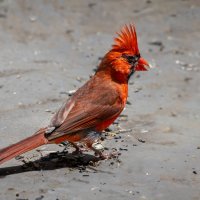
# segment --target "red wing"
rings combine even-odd
[[[107,106],[103,105],[104,106],[96,105],[90,105],[90,109],[84,109],[80,107],[78,108],[74,107],[71,112],[66,119],[61,125],[61,126],[56,129],[48,138],[49,140],[54,139],[61,136],[83,130],[89,129],[94,127],[98,125],[102,122],[113,118],[118,116],[121,112],[123,108],[120,106],[116,104],[112,106],[108,105]]]
[[[53,126],[57,126],[53,133],[48,136],[48,139],[51,140],[62,136],[68,134],[87,129],[93,128],[103,122],[118,116],[123,109],[123,105],[121,101],[120,97],[117,91],[111,87],[107,85],[100,85],[94,87],[94,83],[92,83],[93,90],[91,90],[91,84],[89,81],[83,88],[79,89],[69,102],[59,110],[52,120],[51,125]],[[88,87],[86,91],[84,87]]]

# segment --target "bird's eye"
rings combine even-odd
[[[133,55],[135,56],[132,55],[122,54],[122,57],[126,59],[129,64],[134,65],[136,62],[137,64],[138,59],[139,61],[140,55]]]

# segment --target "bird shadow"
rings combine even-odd
[[[64,151],[62,152],[55,152],[43,157],[37,160],[28,162],[25,163],[25,160],[23,165],[17,166],[8,167],[0,168],[0,178],[2,178],[8,175],[17,174],[31,171],[52,170],[64,168],[73,168],[78,169],[82,171],[86,169],[87,166],[95,166],[95,162],[96,163],[102,159],[89,154],[80,154],[74,155],[73,153],[69,153]]]

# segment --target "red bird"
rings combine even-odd
[[[101,134],[101,132],[109,126],[120,114],[123,110],[127,101],[128,91],[128,81],[131,75],[136,71],[145,71],[149,69],[149,64],[141,56],[138,47],[136,31],[134,25],[125,25],[114,41],[115,42],[110,51],[103,58],[94,76],[80,88],[73,95],[58,111],[53,117],[50,123],[46,128],[42,128],[33,135],[17,143],[0,150],[0,164],[26,152],[45,144],[59,143],[67,141],[73,144],[78,151],[78,148],[75,142],[83,142],[91,149],[98,153],[101,158],[107,158],[103,153],[92,146]]]

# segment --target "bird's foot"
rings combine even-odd
[[[70,143],[75,149],[76,150],[71,153],[75,155],[79,154],[83,154],[83,153],[88,151],[88,148],[85,147],[81,145],[82,146],[80,146],[75,143],[70,142]]]
[[[106,160],[114,158],[116,158],[121,154],[119,152],[115,152],[107,153],[100,152],[99,155],[99,156],[102,160]]]
[[[76,150],[71,153],[75,155],[79,154],[83,154],[83,153],[88,151],[88,149],[83,147],[78,147],[75,149]]]
[[[93,147],[90,147],[91,149],[92,150],[96,153],[94,154],[99,156],[99,158],[101,158],[103,160],[108,160],[109,159],[118,157],[120,155],[119,152],[115,151],[110,153],[106,153],[101,150],[97,149]]]
[[[85,150],[86,151],[88,150],[86,149],[82,147],[81,147],[75,143],[73,142],[67,142],[63,141],[65,142],[60,143],[65,146],[64,152],[69,146],[71,146],[75,148],[75,150],[71,153],[74,155],[82,154]]]

